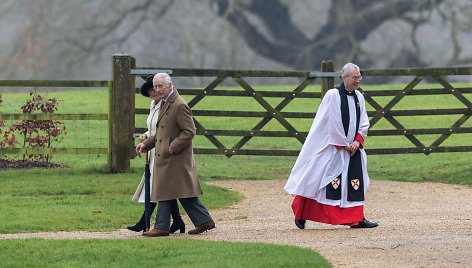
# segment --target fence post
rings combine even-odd
[[[327,63],[327,72],[334,72],[334,64],[332,60],[328,60]],[[334,88],[334,77],[329,77],[328,76],[327,81],[328,90],[332,88]]]
[[[130,73],[130,69],[135,68],[135,59],[127,54],[121,53],[113,54],[113,67],[112,71],[113,83],[110,99],[110,116],[111,126],[109,135],[111,147],[109,148],[111,156],[111,172],[129,172],[130,168],[130,157],[133,156],[134,148],[134,141],[133,136],[135,125],[134,119],[135,109],[135,82],[134,77]]]
[[[334,77],[322,77],[321,80],[321,98],[323,98],[326,93],[329,89],[334,88]],[[324,72],[334,72],[334,65],[332,60],[328,60],[330,61],[322,61],[321,66],[321,71]]]

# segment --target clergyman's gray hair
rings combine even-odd
[[[165,73],[158,73],[154,76],[153,80],[157,78],[158,77],[162,77],[164,80],[165,85],[167,86],[172,83],[172,80],[169,74]]]
[[[358,70],[359,72],[360,70],[360,68],[355,64],[351,63],[347,63],[347,65],[346,63],[342,69],[341,75],[344,76],[348,76],[349,71],[353,70],[354,69]]]

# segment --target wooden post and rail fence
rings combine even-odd
[[[297,130],[287,119],[292,118],[314,119],[315,111],[299,112],[283,112],[284,108],[295,99],[300,98],[320,99],[326,92],[335,85],[335,79],[339,79],[341,73],[335,72],[332,61],[321,62],[321,71],[275,71],[196,69],[144,67],[136,67],[135,59],[128,54],[115,54],[113,58],[112,81],[4,80],[0,80],[0,86],[17,87],[101,87],[109,90],[109,114],[54,114],[46,115],[0,114],[0,120],[108,120],[109,148],[0,148],[0,154],[107,154],[109,170],[113,172],[128,172],[130,167],[130,158],[134,157],[135,135],[146,131],[145,126],[135,126],[135,114],[148,114],[150,110],[135,108],[135,95],[140,93],[135,84],[136,76],[143,77],[160,72],[167,72],[173,77],[203,77],[214,79],[201,89],[178,89],[180,94],[194,96],[188,103],[193,112],[197,133],[209,140],[214,148],[200,148],[197,143],[193,151],[198,154],[219,154],[228,156],[239,155],[296,156],[300,150],[243,149],[253,137],[290,137],[303,144],[307,135],[306,131]],[[472,128],[462,126],[472,115],[472,103],[464,94],[472,93],[472,87],[456,88],[447,81],[447,76],[472,76],[472,67],[448,67],[446,68],[418,68],[374,70],[362,69],[363,76],[368,77],[380,76],[387,77],[405,76],[413,79],[401,90],[374,90],[362,91],[366,101],[373,109],[368,110],[371,128],[383,118],[394,128],[369,130],[369,136],[404,136],[412,143],[413,147],[391,148],[366,148],[367,154],[386,154],[456,152],[472,152],[472,146],[440,146],[451,134],[472,133]],[[253,98],[265,111],[221,111],[192,109],[207,96],[242,97]],[[433,109],[395,110],[393,109],[404,97],[413,95],[453,95],[463,106],[451,109]],[[222,130],[208,129],[194,117],[259,117],[260,121],[249,130]],[[409,116],[435,116],[437,115],[461,115],[460,118],[446,128],[425,128],[413,129],[405,127],[394,117]],[[303,80],[291,91],[257,91],[245,80],[252,77],[277,78],[285,77]],[[440,88],[428,89],[414,89],[425,77],[430,77],[439,84]],[[219,90],[218,86],[227,79],[235,81],[242,90]],[[239,141],[231,147],[225,147],[218,137],[222,136],[240,137]],[[422,144],[417,135],[439,134],[438,138],[429,145]],[[284,131],[266,131],[262,130],[270,121],[275,121],[283,127]],[[307,87],[319,79],[321,92],[303,92]],[[386,105],[382,105],[373,98],[382,96],[393,97]],[[266,98],[274,98],[283,99],[275,107],[270,104]]]

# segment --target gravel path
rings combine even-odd
[[[365,211],[366,219],[379,222],[379,227],[372,229],[352,229],[341,226],[334,226],[307,221],[306,230],[300,230],[293,224],[293,214],[290,208],[292,197],[283,190],[286,180],[272,180],[270,181],[216,181],[208,183],[237,191],[246,196],[245,200],[229,209],[212,211],[212,216],[217,222],[217,228],[200,235],[176,234],[169,237],[221,241],[259,242],[291,245],[310,248],[319,252],[335,267],[470,267],[472,263],[472,188],[469,187],[436,183],[410,183],[372,180],[367,196]],[[124,230],[114,232],[93,233],[89,232],[73,232],[14,234],[0,234],[0,238],[28,238],[37,237],[53,239],[74,239],[97,238],[114,239],[143,237],[139,234]],[[184,217],[188,229],[193,228],[188,218]],[[167,238],[148,238],[152,239],[169,239]]]

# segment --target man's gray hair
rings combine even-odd
[[[348,76],[349,71],[353,70],[354,69],[358,70],[359,72],[360,70],[360,68],[355,64],[351,63],[347,63],[347,65],[346,63],[342,69],[341,75],[344,76]]]
[[[167,86],[172,83],[172,80],[169,74],[165,73],[158,73],[154,76],[153,80],[158,77],[162,77],[164,80],[165,85]]]

